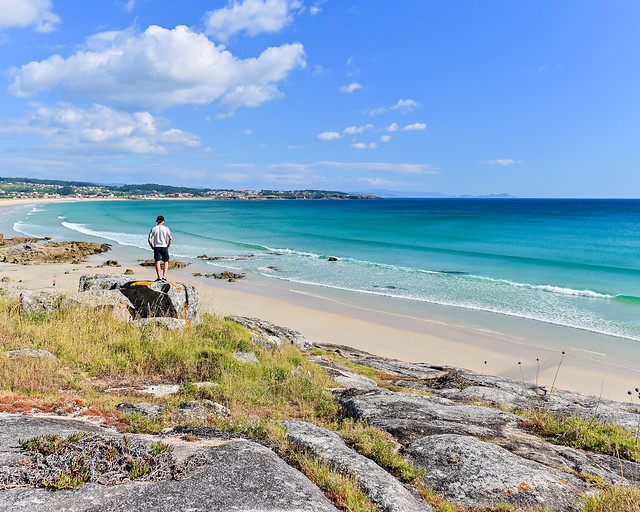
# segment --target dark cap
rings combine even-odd
[[[162,222],[166,219],[161,215],[159,215],[156,220],[157,223]]]

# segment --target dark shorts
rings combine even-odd
[[[154,252],[154,261],[158,262],[159,261],[168,262],[169,260],[169,252],[167,247],[155,247],[153,248]]]

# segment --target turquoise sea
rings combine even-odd
[[[516,337],[566,336],[587,351],[604,352],[602,344],[615,340],[635,346],[640,342],[640,200],[423,199],[341,201],[129,201],[40,204],[0,209],[0,228],[34,236],[52,236],[56,239],[107,241],[143,257],[150,256],[145,238],[157,215],[164,214],[175,238],[171,256],[192,261],[194,270],[206,266],[214,273],[225,269],[247,272],[248,280],[370,308]],[[195,258],[202,254],[230,259],[205,262]]]

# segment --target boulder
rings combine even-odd
[[[477,436],[485,438],[502,437],[504,429],[517,425],[522,420],[513,414],[481,406],[463,405],[438,397],[394,392],[382,389],[367,391],[354,390],[345,392],[340,399],[343,414],[347,417],[365,421],[387,431],[396,437],[403,443],[408,443],[425,436],[444,433],[452,433]]]
[[[43,312],[47,313],[57,310],[61,307],[70,305],[73,301],[71,296],[56,292],[44,290],[38,291],[26,290],[20,293],[20,311],[23,313],[39,313]]]
[[[198,305],[198,291],[192,286],[180,283],[153,281],[133,281],[120,286],[120,291],[130,300],[134,307],[137,315],[142,318],[159,317],[167,317],[181,319],[190,322],[197,322],[201,320],[197,311]]]
[[[20,349],[18,350],[7,351],[3,353],[7,358],[14,359],[24,358],[49,359],[55,359],[55,356],[47,350],[39,349]]]
[[[254,353],[241,352],[238,352],[234,353],[234,358],[239,361],[245,363],[256,364],[260,364],[259,360]]]
[[[498,503],[507,503],[515,507],[545,507],[558,511],[577,511],[577,496],[590,492],[589,485],[571,475],[514,455],[500,446],[478,440],[474,437],[452,434],[443,434],[421,438],[408,447],[407,453],[416,465],[425,469],[423,480],[426,485],[453,501],[470,507],[489,507]]]
[[[152,405],[145,403],[140,403],[134,404],[126,402],[122,402],[115,408],[125,416],[130,416],[135,414],[139,414],[153,419],[159,417],[162,413],[165,407],[164,405],[160,404],[156,405]]]
[[[357,453],[347,446],[341,436],[335,432],[305,422],[293,421],[285,421],[281,423],[287,428],[287,437],[291,443],[312,453],[330,466],[341,472],[354,477],[367,494],[370,501],[378,506],[381,511],[388,512],[431,512],[431,507],[425,502],[415,498],[399,481],[373,461]]]
[[[291,343],[303,350],[307,350],[313,348],[313,343],[302,335],[301,333],[285,327],[278,326],[270,322],[254,318],[238,316],[230,316],[228,319],[236,322],[248,329],[256,332],[256,336],[254,336],[253,341],[268,348],[279,348],[282,343]]]
[[[132,315],[135,315],[135,310],[132,304],[127,297],[122,294],[119,290],[115,289],[92,288],[88,291],[76,294],[74,297],[78,303],[91,308],[101,308],[110,310],[114,317],[123,321],[127,321],[131,319]]]
[[[183,319],[164,317],[152,317],[148,318],[143,318],[131,321],[132,324],[142,328],[159,328],[174,331],[181,331],[187,328],[187,321]]]
[[[196,423],[201,424],[207,422],[208,416],[205,407],[197,401],[190,401],[188,402],[181,403],[171,417],[171,421],[174,423]]]

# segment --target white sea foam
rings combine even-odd
[[[495,279],[482,276],[470,275],[466,277],[479,280],[512,286],[518,288],[523,288],[563,295],[586,297],[590,298],[607,299],[615,298],[612,295],[600,293],[590,290],[581,290],[547,284],[539,285],[515,282],[501,279]]]
[[[147,249],[146,238],[143,236],[132,234],[119,232],[97,231],[88,228],[83,224],[72,223],[64,221],[60,224],[70,230],[94,237],[101,238],[115,242],[121,245],[131,246],[143,249]]]
[[[36,237],[38,236],[27,231],[26,230],[28,225],[25,223],[21,221],[13,223],[13,230],[16,232],[21,233],[30,237]]]
[[[380,296],[403,300],[422,302],[436,305],[454,307],[477,311],[485,312],[538,321],[549,324],[572,328],[636,341],[640,341],[640,337],[618,331],[615,326],[610,324],[604,327],[595,322],[591,324],[585,323],[585,318],[576,319],[569,316],[551,317],[543,313],[529,310],[502,309],[490,306],[477,304],[467,301],[456,301],[437,299],[411,294],[402,295],[386,291],[367,290],[331,284],[264,273],[260,273],[263,276],[288,282],[368,295]]]

